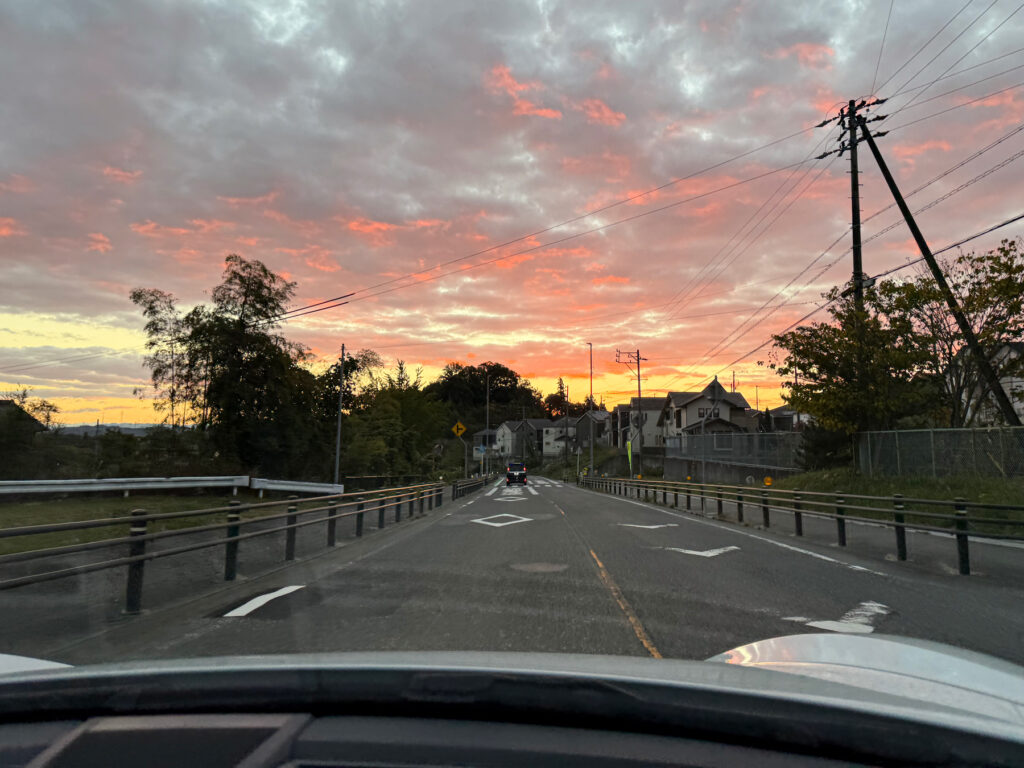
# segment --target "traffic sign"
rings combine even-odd
[[[457,421],[452,428],[453,433],[458,437],[460,437],[465,433],[466,429],[465,425],[460,422],[462,421]]]

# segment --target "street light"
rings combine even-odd
[[[589,470],[590,476],[594,476],[595,472],[594,459],[594,410],[593,387],[593,343],[587,342],[589,348],[590,368],[590,400],[589,404],[590,418],[590,457]]]

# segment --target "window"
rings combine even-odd
[[[714,418],[718,418],[719,416],[719,408],[714,408],[712,413],[712,417]]]
[[[705,416],[705,411],[708,409],[702,408],[698,408],[698,417],[700,418],[704,418]]]
[[[675,426],[680,429],[682,425],[682,410],[678,408],[675,412]]]

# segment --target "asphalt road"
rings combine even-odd
[[[1024,584],[929,573],[809,542],[775,531],[759,531],[536,478],[527,488],[498,485],[420,517],[369,535],[307,560],[134,618],[104,623],[50,651],[47,657],[75,664],[139,658],[362,650],[497,650],[642,655],[701,659],[755,640],[802,632],[875,632],[930,639],[1024,663]],[[0,647],[0,651],[25,652],[24,648]]]

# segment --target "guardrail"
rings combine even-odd
[[[249,487],[251,478],[247,476],[197,476],[191,477],[111,478],[89,479],[15,481],[0,481],[0,495],[113,491],[122,491],[126,498],[132,490],[149,490],[230,487],[236,496],[238,488]]]
[[[143,509],[132,510],[130,517],[108,518],[0,529],[0,540],[49,533],[129,526],[128,535],[77,544],[0,555],[0,567],[16,562],[39,561],[52,557],[76,554],[118,546],[126,546],[128,555],[89,563],[0,580],[0,591],[127,565],[125,613],[134,614],[141,611],[145,566],[150,561],[215,547],[224,547],[224,581],[236,579],[241,542],[285,531],[284,561],[295,560],[296,534],[299,528],[321,524],[325,526],[325,546],[336,546],[338,519],[355,517],[355,537],[363,537],[365,515],[375,515],[378,529],[386,528],[389,516],[394,524],[401,523],[404,508],[407,519],[421,516],[443,503],[445,485],[439,482],[366,492],[328,495],[301,500],[306,507],[299,509],[299,498],[293,495],[285,501],[246,503],[231,501],[228,506],[152,514]],[[226,535],[211,540],[159,550],[150,549],[152,543],[174,537],[221,530]],[[150,522],[221,516],[217,522],[154,532],[149,531]],[[244,532],[244,528],[281,520],[281,525]],[[243,518],[244,513],[271,511],[285,507],[284,511]]]
[[[489,475],[470,479],[462,480],[458,480],[452,484],[452,500],[462,497],[476,490],[483,488],[486,483],[493,479],[495,475]]]
[[[970,575],[970,537],[979,538],[1024,541],[1024,506],[989,504],[968,501],[962,498],[943,500],[906,498],[898,494],[889,497],[765,488],[656,480],[639,480],[620,478],[579,477],[576,484],[595,490],[656,503],[660,492],[662,504],[679,509],[681,495],[685,510],[692,511],[694,498],[714,503],[715,517],[722,518],[724,503],[734,504],[738,522],[743,523],[748,510],[761,515],[761,525],[770,528],[772,512],[792,514],[795,536],[803,536],[803,516],[835,520],[836,542],[841,547],[847,546],[847,524],[879,525],[893,529],[897,560],[906,561],[908,554],[906,531],[911,530],[948,534],[955,540],[959,574]],[[1006,519],[972,515],[972,511],[1018,512],[1022,519]],[[929,510],[952,508],[952,513]],[[1006,529],[1015,529],[1020,532],[1006,533]]]

